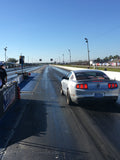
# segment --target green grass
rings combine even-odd
[[[120,68],[116,68],[104,67],[97,67],[95,68],[99,70],[103,70],[107,69],[107,71],[111,71],[120,72]]]

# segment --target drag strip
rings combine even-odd
[[[107,105],[102,104],[102,106],[96,103],[92,104],[83,104],[79,105],[68,106],[66,102],[66,97],[60,95],[60,82],[63,75],[67,73],[67,71],[57,70],[53,67],[49,66],[44,67],[39,69],[32,74],[32,78],[21,84],[21,99],[8,114],[7,118],[3,118],[0,124],[2,127],[1,133],[9,133],[10,136],[8,140],[7,136],[8,134],[4,138],[4,134],[0,135],[0,140],[3,139],[7,142],[4,148],[4,143],[2,143],[1,148],[1,157],[2,160],[20,160],[20,159],[24,160],[28,159],[30,160],[34,159],[51,160],[55,159],[64,160],[75,160],[79,159],[84,160],[100,160],[119,159],[120,155],[119,151],[120,149],[119,140],[117,143],[117,138],[120,139],[119,132],[120,113],[119,106],[119,98],[117,104],[113,106],[111,104]]]

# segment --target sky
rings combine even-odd
[[[25,56],[25,62],[39,62],[39,59],[42,59],[42,62],[50,62],[51,57],[55,61],[59,62],[63,62],[63,54],[65,62],[70,62],[70,57],[69,48],[71,52],[71,61],[88,60],[87,44],[84,39],[87,38],[89,46],[90,54],[90,60],[93,60],[97,58],[104,58],[111,55],[120,55],[120,0],[0,0],[0,60],[5,61],[5,52],[4,48],[7,47],[6,58],[12,58],[19,59],[20,54],[21,55]]]

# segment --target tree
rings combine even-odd
[[[111,61],[115,59],[120,59],[120,56],[119,55],[115,55],[115,56],[110,55],[109,57],[106,57],[102,59],[98,58],[95,60],[93,61],[99,63],[103,63]]]
[[[10,58],[6,61],[9,62],[15,63],[19,61],[14,58]]]
[[[109,57],[109,60],[113,59],[113,56],[111,54]]]
[[[102,61],[100,60],[102,59],[98,58],[97,57],[96,62],[100,63]]]
[[[107,58],[106,56],[104,59],[104,62],[108,62],[109,60],[108,56]]]
[[[120,56],[118,55],[116,55],[112,58],[117,59],[119,59]]]

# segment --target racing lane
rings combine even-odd
[[[90,130],[92,127],[91,125],[90,127],[86,124],[90,124],[88,122],[84,123],[85,119],[83,119],[83,117],[87,117],[88,121],[91,121],[91,124],[95,125],[97,130],[96,134],[98,134],[97,132],[102,135],[102,137],[96,136],[96,138],[92,134],[92,137],[96,139],[95,140],[101,138],[99,139],[103,139],[103,144],[108,142],[109,146],[110,148],[111,146],[111,153],[112,151],[114,152],[117,148],[117,153],[115,154],[119,155],[120,151],[120,140],[119,142],[120,134],[119,136],[120,130],[120,96],[116,104],[113,104],[101,102],[100,104],[97,102],[91,103],[91,104],[88,102],[78,105],[80,106],[75,105],[71,107],[71,109],[79,120],[83,124],[85,128],[90,128],[86,130]],[[59,82],[59,78],[57,78],[59,74],[57,73],[53,75],[58,79]],[[93,131],[92,129],[91,133],[88,131],[90,135],[91,135]],[[105,144],[104,148],[108,148],[106,144]],[[60,69],[57,69],[57,71],[60,71]],[[82,119],[79,118],[82,117]]]
[[[89,159],[93,160],[114,159],[119,159],[119,152],[120,147],[119,142],[120,141],[116,142],[117,137],[119,140],[119,124],[120,120],[119,109],[119,103],[115,106],[106,107],[97,106],[97,104],[92,104],[92,106],[88,104],[84,104],[80,106],[75,105],[70,107],[66,104],[66,99],[64,96],[60,96],[60,80],[63,75],[62,73],[58,71],[53,69],[52,67],[47,66],[43,69],[39,69],[34,75],[30,82],[30,87],[25,86],[22,90],[21,99],[19,103],[20,109],[19,107],[20,116],[16,117],[17,123],[15,123],[14,128],[8,142],[7,146],[2,154],[2,160],[24,160],[28,159],[45,160],[51,160],[55,159],[64,160],[79,160],[77,159],[85,160]],[[112,129],[114,126],[114,130]]]
[[[102,147],[104,148],[106,156],[108,154],[108,157],[110,157],[112,152],[115,152],[119,157],[120,153],[120,140],[119,142],[120,136],[120,113],[120,95],[116,104],[114,104],[101,102],[101,103],[96,102],[92,103],[82,103],[78,106],[79,105],[75,105],[70,107],[71,109],[74,113],[76,117],[78,117],[79,122],[83,125],[87,132],[97,144],[102,143]],[[59,82],[60,78],[57,78],[59,74],[59,73],[57,72],[61,70],[59,69],[52,68],[54,69],[54,78],[55,76],[58,80]],[[108,151],[107,152],[107,148],[110,148],[111,151]],[[62,98],[66,101],[65,97]],[[95,132],[93,127],[93,126],[95,127]],[[100,142],[98,140],[99,138]],[[55,73],[56,72],[58,73]],[[60,76],[61,78],[61,75]],[[109,153],[110,152],[110,155]]]

